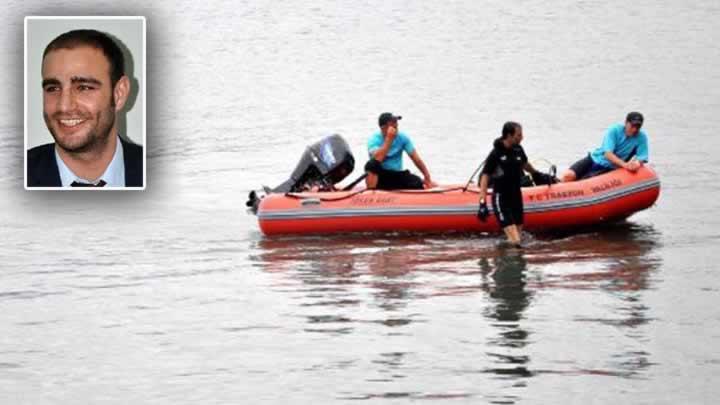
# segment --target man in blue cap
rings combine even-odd
[[[590,177],[610,171],[616,168],[624,168],[632,172],[639,170],[642,165],[648,161],[648,135],[641,129],[644,119],[640,112],[630,112],[627,116],[624,124],[620,123],[613,125],[606,130],[602,145],[572,165],[562,176],[562,182],[568,182]]]
[[[386,112],[380,115],[378,119],[380,130],[372,135],[368,142],[368,151],[370,159],[364,167],[367,174],[366,183],[368,189],[380,189],[384,190],[403,189],[416,189],[431,188],[437,185],[432,180],[428,170],[409,137],[405,133],[398,131],[398,122],[402,117]],[[402,157],[403,152],[407,153],[415,165],[424,174],[422,179],[407,170],[403,170]]]

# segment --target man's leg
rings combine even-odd
[[[571,182],[576,180],[577,179],[577,175],[572,169],[568,169],[562,174],[561,178],[561,182]]]
[[[423,183],[421,179],[407,171],[397,171],[381,169],[378,174],[379,178],[377,188],[387,190],[400,190],[423,189]]]
[[[377,187],[378,179],[378,175],[374,173],[370,172],[368,172],[366,178],[365,177],[366,187],[368,189],[376,189]]]
[[[515,196],[513,204],[513,216],[517,231],[519,240],[522,240],[522,232],[524,221],[524,205],[522,197],[522,193],[518,194],[520,195]]]
[[[421,178],[413,174],[407,170],[398,173],[399,180],[402,185],[401,188],[406,189],[415,190],[419,190],[424,189],[424,184]]]
[[[523,222],[522,208],[522,198],[521,194],[516,195],[513,193],[508,194],[494,191],[492,199],[493,208],[496,218],[507,238],[509,243],[518,246],[521,244],[521,234],[517,224],[521,227]]]
[[[517,225],[510,225],[505,227],[504,226],[503,230],[510,243],[517,246],[521,244],[521,241],[520,232]]]
[[[370,159],[365,166],[365,172],[368,174],[365,180],[367,189],[376,189],[378,186],[379,178],[379,174],[382,170],[381,163],[374,159]]]
[[[583,177],[588,172],[589,172],[593,165],[593,161],[589,153],[587,156],[579,160],[572,165],[567,171],[562,174],[561,181],[564,182],[571,182]]]

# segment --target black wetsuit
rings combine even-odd
[[[523,174],[523,169],[528,159],[521,145],[515,145],[508,149],[503,143],[501,137],[494,141],[494,147],[487,158],[481,174],[488,174],[493,189],[492,200],[493,209],[497,219],[503,228],[513,224],[522,225],[524,221],[524,210],[521,189],[521,181]]]

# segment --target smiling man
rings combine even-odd
[[[143,187],[143,148],[122,139],[118,131],[118,116],[124,108],[130,93],[130,81],[124,72],[124,59],[121,49],[107,34],[94,30],[73,30],[58,36],[44,50],[42,64],[43,115],[46,125],[56,142],[29,149],[27,156],[27,187]]]

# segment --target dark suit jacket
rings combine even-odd
[[[50,143],[44,145],[38,146],[27,151],[27,187],[61,187],[61,181],[54,151],[55,143]],[[121,138],[121,144],[123,148],[126,187],[143,187],[143,149],[141,146],[127,142]]]

